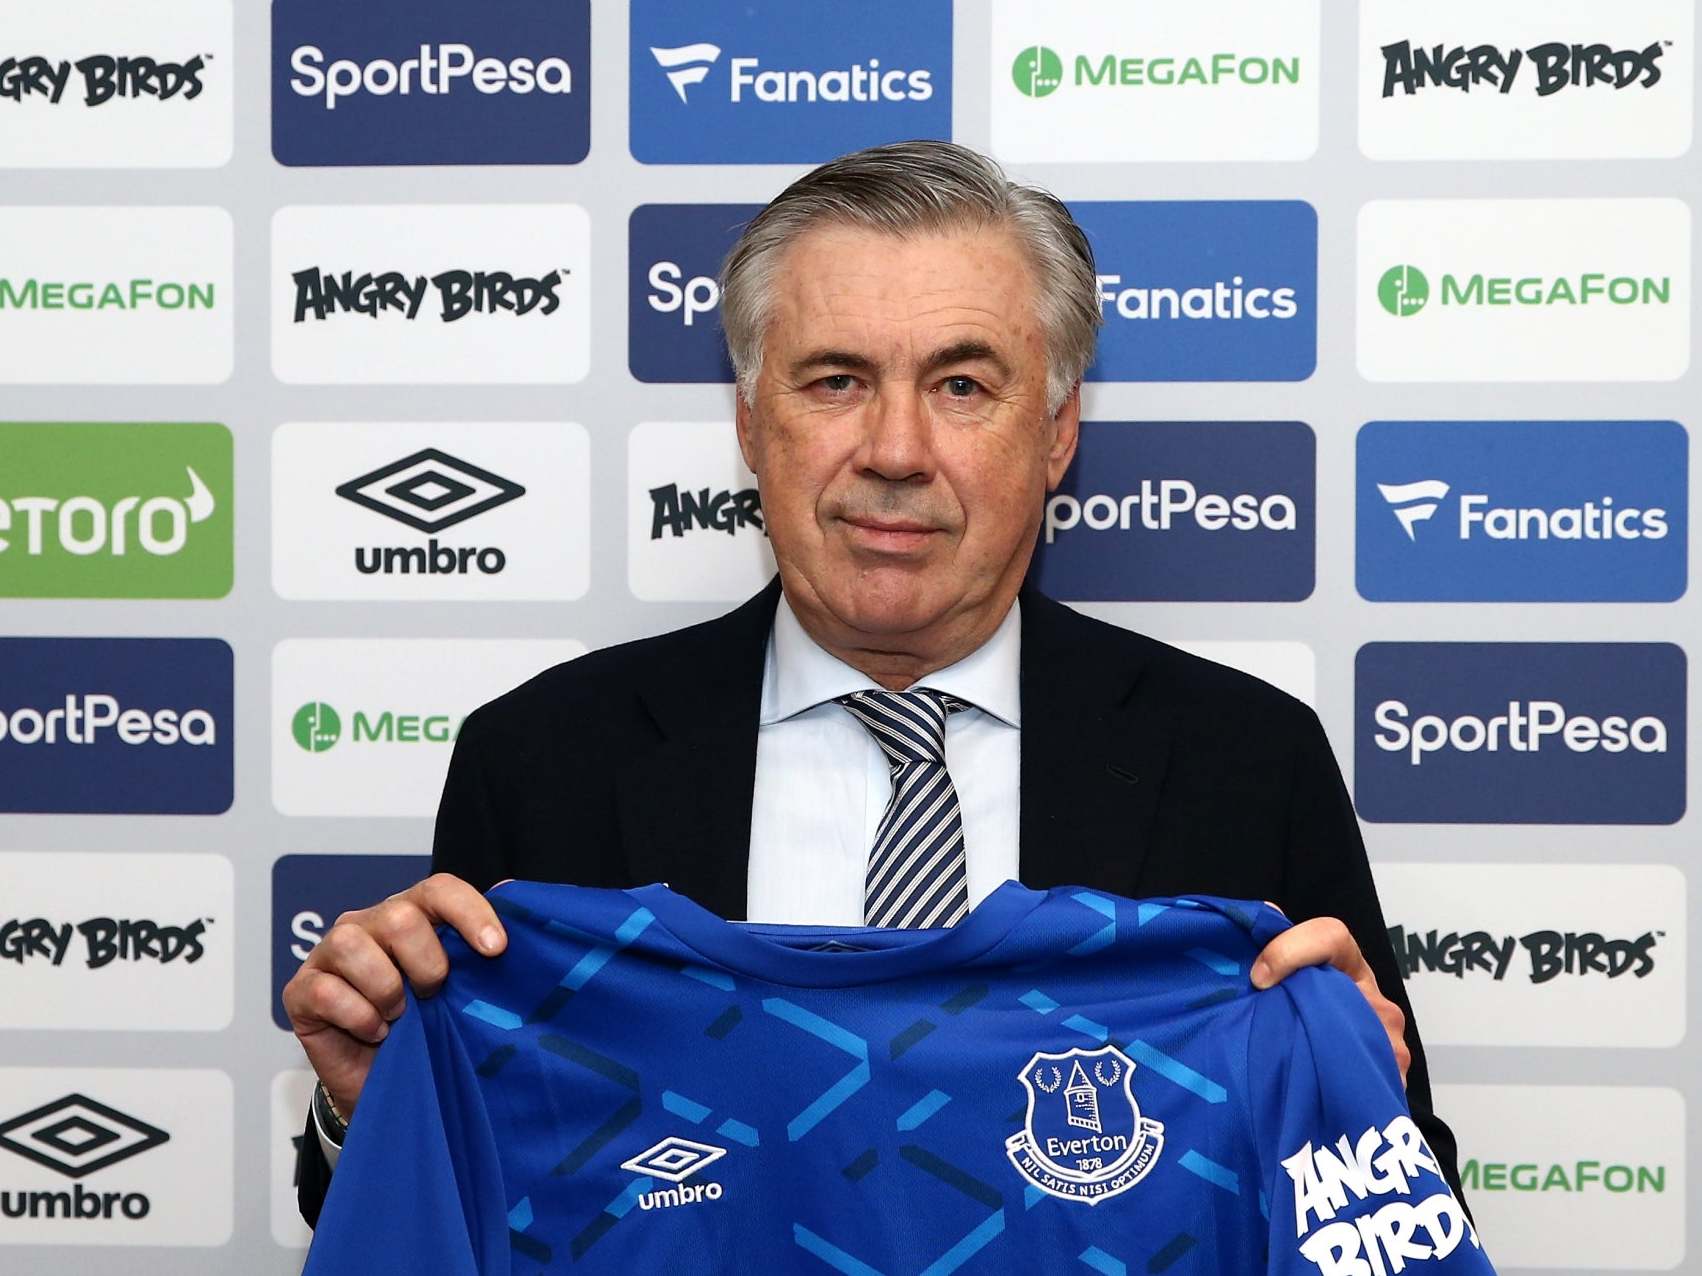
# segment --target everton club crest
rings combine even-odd
[[[1006,1139],[1006,1152],[1014,1167],[1039,1189],[1059,1197],[1095,1205],[1135,1186],[1154,1165],[1163,1148],[1163,1124],[1141,1116],[1129,1083],[1136,1066],[1118,1047],[1107,1045],[1094,1050],[1072,1049],[1063,1053],[1036,1052],[1018,1076],[1027,1094],[1027,1116],[1024,1128]]]

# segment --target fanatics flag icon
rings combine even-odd
[[[1416,541],[1415,523],[1430,519],[1449,490],[1448,484],[1439,480],[1423,480],[1404,484],[1377,484],[1377,488],[1389,505],[1410,540]]]
[[[1018,1076],[1027,1094],[1027,1115],[1024,1128],[1006,1139],[1006,1152],[1012,1164],[1035,1186],[1054,1196],[1095,1205],[1136,1185],[1152,1169],[1163,1149],[1164,1125],[1142,1116],[1129,1084],[1136,1065],[1117,1046],[1109,1045],[1091,1051],[1075,1048],[1063,1053],[1035,1052]]]
[[[673,48],[650,47],[650,51],[658,64],[665,72],[668,80],[682,103],[688,103],[687,86],[701,83],[708,75],[710,68],[720,56],[721,48],[713,43],[699,42]]]

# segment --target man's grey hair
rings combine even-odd
[[[764,337],[773,312],[775,273],[788,248],[807,232],[825,225],[853,227],[899,236],[1001,227],[1012,232],[1026,253],[1033,271],[1038,310],[1047,345],[1047,412],[1055,413],[1081,378],[1094,353],[1096,331],[1103,320],[1092,246],[1063,203],[1047,191],[1010,181],[995,161],[959,144],[921,139],[869,148],[830,161],[795,181],[751,220],[727,256],[720,275],[722,320],[740,395],[751,405],[762,362]]]

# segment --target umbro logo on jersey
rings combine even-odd
[[[639,1206],[645,1211],[720,1199],[724,1191],[720,1183],[688,1184],[684,1181],[726,1155],[727,1149],[670,1135],[621,1164],[621,1168],[651,1178],[660,1178],[676,1185],[672,1188],[647,1190],[638,1197]]]

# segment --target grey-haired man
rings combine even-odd
[[[403,1003],[403,979],[429,995],[447,969],[433,926],[448,923],[485,954],[502,951],[502,926],[480,891],[508,876],[616,887],[664,881],[722,915],[774,922],[950,926],[1005,878],[1041,887],[1075,882],[1134,897],[1192,892],[1272,900],[1300,923],[1264,951],[1253,978],[1267,984],[1304,965],[1328,961],[1351,974],[1384,1024],[1420,1125],[1458,1192],[1453,1137],[1431,1112],[1428,1080],[1349,799],[1315,714],[1261,682],[1070,611],[1023,586],[1045,504],[1076,453],[1082,379],[1101,317],[1093,259],[1084,234],[1052,195],[1010,182],[991,160],[948,142],[908,142],[847,155],[799,178],[750,223],[724,265],[722,315],[737,378],[738,442],[758,482],[778,580],[732,614],[693,628],[599,651],[549,671],[473,714],[461,730],[439,814],[431,879],[339,921],[285,989],[284,1004],[321,1084],[302,1149],[300,1203],[312,1222],[375,1052]],[[916,705],[943,718],[944,763],[911,823],[879,742],[881,708]]]

